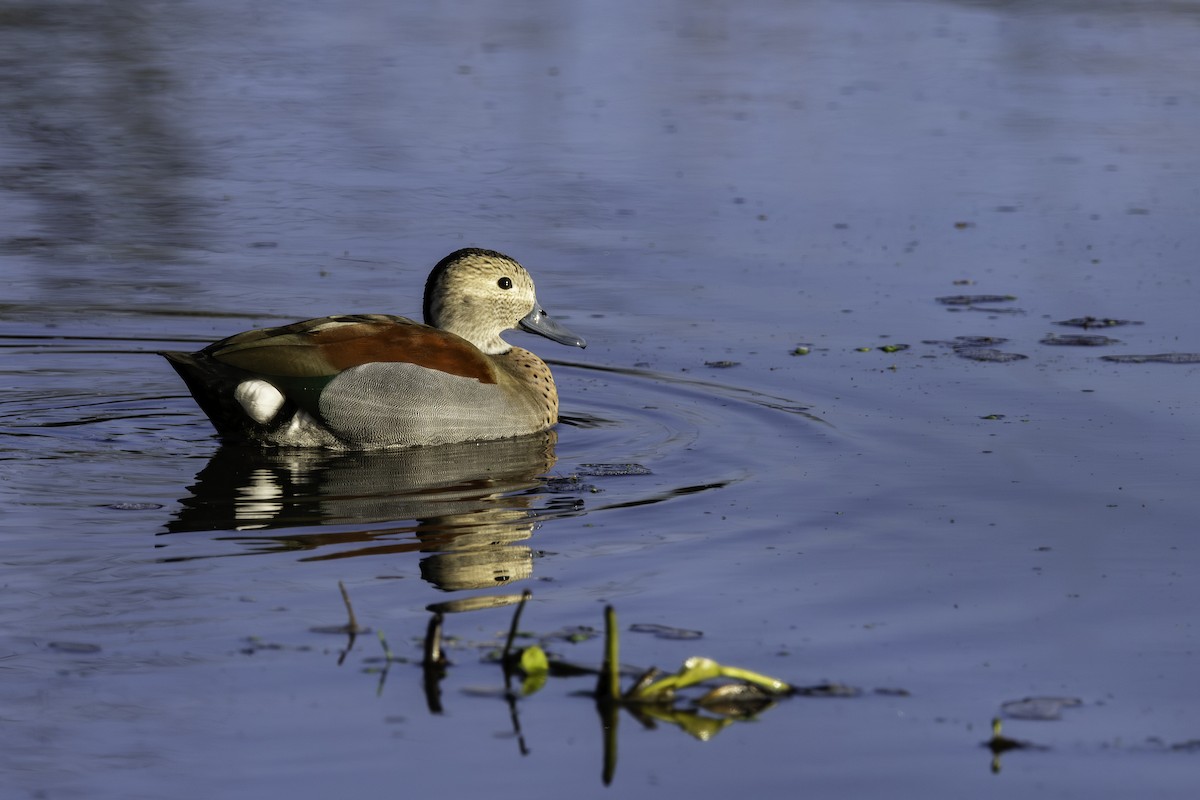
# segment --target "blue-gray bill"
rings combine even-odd
[[[530,313],[520,320],[519,325],[522,329],[545,337],[561,344],[583,348],[586,348],[586,341],[561,324],[554,320],[537,304]]]

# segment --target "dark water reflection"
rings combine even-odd
[[[238,553],[301,552],[310,561],[410,552],[430,554],[421,559],[421,575],[444,590],[480,589],[531,576],[534,552],[520,543],[532,535],[536,522],[531,493],[545,483],[541,477],[554,466],[554,431],[505,441],[354,453],[222,446],[203,469],[166,528],[169,535],[202,531],[238,531],[218,538],[239,545]],[[189,556],[173,556],[168,548],[165,560],[187,560]]]

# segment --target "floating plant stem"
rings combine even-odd
[[[351,633],[356,633],[361,632],[347,591],[342,581],[338,580],[338,584],[341,595],[348,613],[348,619],[347,630]]]
[[[531,598],[532,594],[531,590],[526,589],[522,594],[520,599],[514,612],[501,657],[502,663],[508,664],[512,653],[512,646],[518,630],[520,618],[527,602]]]
[[[605,649],[596,692],[597,699],[604,702],[616,702],[620,697],[620,681],[619,638],[616,615],[613,606],[609,605],[605,609]]]
[[[377,635],[383,650],[386,664],[389,664],[395,660],[396,660],[393,654],[382,630],[377,631]]]
[[[719,671],[722,677],[738,680],[757,687],[774,694],[787,694],[793,691],[792,686],[781,680],[752,671],[737,667],[721,666]]]

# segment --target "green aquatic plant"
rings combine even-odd
[[[393,663],[420,663],[427,708],[433,714],[444,713],[441,685],[452,666],[446,650],[483,649],[483,660],[502,667],[503,688],[466,690],[470,696],[502,698],[507,703],[514,736],[523,755],[528,752],[520,722],[520,701],[545,688],[552,679],[588,675],[596,676],[595,688],[585,693],[595,701],[602,728],[603,750],[602,781],[607,785],[614,779],[617,761],[617,739],[620,717],[627,714],[648,729],[667,724],[696,739],[706,741],[736,722],[754,719],[786,697],[854,697],[861,693],[857,688],[832,683],[801,687],[747,668],[723,664],[704,656],[687,657],[677,671],[668,674],[656,668],[641,670],[620,665],[621,646],[616,611],[611,605],[604,610],[603,656],[599,667],[577,664],[552,654],[546,648],[552,642],[576,645],[596,637],[594,628],[577,626],[540,634],[521,631],[520,621],[532,593],[527,590],[520,595],[489,597],[488,602],[449,606],[443,603],[428,608],[432,613],[422,644],[420,661],[395,654],[383,632],[377,633],[383,656],[366,658],[365,672],[379,676],[375,694],[381,695]],[[445,614],[506,604],[516,604],[507,631],[488,642],[469,642],[444,635]],[[699,640],[703,632],[658,625],[633,625],[630,630],[678,640]],[[339,584],[349,624],[326,630],[350,635],[350,645],[340,654],[339,664],[353,645],[355,635],[369,630],[359,625],[345,587]],[[622,678],[633,678],[627,689],[622,687]],[[522,647],[518,640],[532,640]]]
[[[605,656],[596,693],[599,699],[611,702],[649,704],[668,704],[673,702],[679,690],[714,680],[727,680],[754,687],[770,695],[781,696],[793,693],[794,689],[786,682],[748,669],[723,665],[710,658],[699,656],[687,658],[679,670],[662,678],[656,677],[661,673],[656,669],[648,670],[626,693],[620,691],[619,640],[615,610],[609,605],[605,610]]]

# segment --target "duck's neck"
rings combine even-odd
[[[501,338],[500,333],[482,330],[477,326],[467,325],[465,320],[452,318],[440,320],[437,327],[461,337],[475,346],[482,352],[489,355],[497,355],[506,353],[513,347]]]
[[[484,353],[488,355],[501,355],[507,353],[512,350],[512,346],[504,340],[497,334],[489,340],[482,341],[470,340]]]

